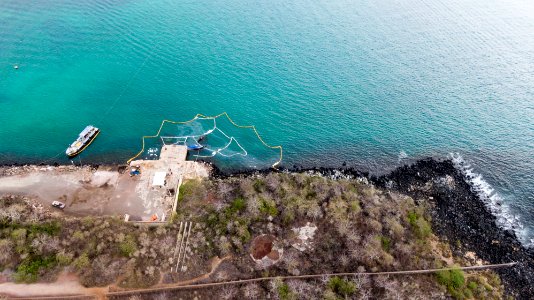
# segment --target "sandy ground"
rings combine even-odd
[[[186,161],[187,149],[183,146],[168,147],[167,151],[162,151],[162,156],[159,160],[135,161],[131,165],[141,165],[141,175],[130,177],[128,168],[124,173],[120,173],[117,166],[102,166],[95,170],[91,167],[61,166],[56,167],[48,166],[0,167],[0,195],[10,194],[30,196],[44,206],[50,206],[52,202],[56,200],[67,204],[62,213],[80,216],[95,215],[100,216],[107,215],[130,216],[129,221],[149,221],[153,215],[157,215],[159,222],[169,218],[175,199],[175,192],[180,179],[209,177],[209,168],[204,164],[191,161]],[[165,186],[153,186],[153,180],[155,172],[167,172]]]
[[[148,219],[154,213],[162,214],[167,208],[164,203],[149,203],[141,198],[143,189],[138,186],[138,177],[130,177],[127,173],[121,174],[115,170],[105,169],[96,171],[89,168],[61,169],[54,167],[47,167],[39,168],[35,167],[20,174],[0,177],[0,194],[21,194],[35,197],[38,202],[45,206],[51,205],[52,201],[57,200],[67,204],[63,213],[83,216],[88,215],[119,215],[130,214],[132,220]]]
[[[33,297],[47,295],[53,295],[57,296],[64,295],[73,295],[86,294],[88,293],[88,289],[82,286],[75,275],[65,273],[61,273],[56,282],[50,283],[19,284],[17,284],[10,282],[0,284],[0,294],[5,294],[14,297]]]

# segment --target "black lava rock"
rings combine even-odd
[[[464,250],[475,252],[480,258],[493,264],[513,262],[519,262],[515,267],[495,269],[502,279],[506,292],[519,299],[534,299],[534,250],[526,248],[521,244],[513,232],[500,228],[496,222],[496,217],[492,214],[464,174],[456,168],[451,160],[440,161],[430,158],[421,160],[409,166],[403,166],[384,176],[372,179],[374,183],[384,188],[393,188],[416,199],[429,199],[433,203],[432,220],[433,229],[440,236],[451,241],[459,240]],[[457,247],[452,243],[452,248]]]

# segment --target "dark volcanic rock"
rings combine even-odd
[[[513,232],[503,230],[496,225],[496,218],[488,209],[483,201],[462,172],[455,168],[453,162],[449,160],[439,161],[432,159],[423,159],[410,166],[400,167],[388,175],[374,178],[374,182],[381,187],[394,189],[418,199],[429,199],[433,203],[432,222],[435,232],[443,238],[453,241],[451,247],[458,249],[454,242],[459,240],[463,250],[475,252],[478,257],[495,264],[500,263],[519,262],[515,267],[495,269],[500,276],[507,292],[519,299],[534,299],[534,252],[522,246]]]

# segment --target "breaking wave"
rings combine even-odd
[[[471,184],[473,188],[479,195],[482,200],[497,219],[497,225],[506,230],[512,230],[525,247],[534,247],[534,239],[529,239],[527,236],[525,227],[521,222],[520,217],[516,214],[512,213],[510,206],[503,201],[504,200],[487,181],[485,181],[482,175],[475,172],[473,167],[463,159],[461,155],[457,153],[451,153],[450,156],[456,168],[462,171]]]
[[[399,163],[407,158],[408,158],[408,156],[406,152],[401,150],[398,155],[398,163]]]

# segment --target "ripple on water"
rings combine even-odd
[[[534,189],[532,185],[534,164],[534,59],[534,2],[521,0],[424,1],[417,0],[383,1],[361,1],[357,5],[349,1],[264,1],[252,5],[245,1],[164,1],[88,0],[27,1],[3,0],[0,4],[0,145],[0,160],[35,162],[57,155],[85,124],[97,122],[103,133],[82,158],[87,162],[122,161],[133,155],[139,146],[139,137],[157,129],[162,119],[187,120],[197,113],[214,115],[226,110],[239,123],[255,125],[268,143],[284,145],[284,163],[339,166],[344,162],[373,171],[383,171],[424,156],[446,157],[450,152],[459,152],[471,166],[472,175],[480,189],[489,192],[486,182],[495,190],[487,195],[489,203],[501,201],[509,207],[510,215],[519,215],[524,236],[534,236]],[[258,160],[271,156],[266,150],[253,155]],[[253,149],[255,140],[239,139]],[[55,132],[43,140],[42,131]],[[13,64],[19,64],[21,69],[14,71]],[[224,167],[227,162],[217,161]]]

